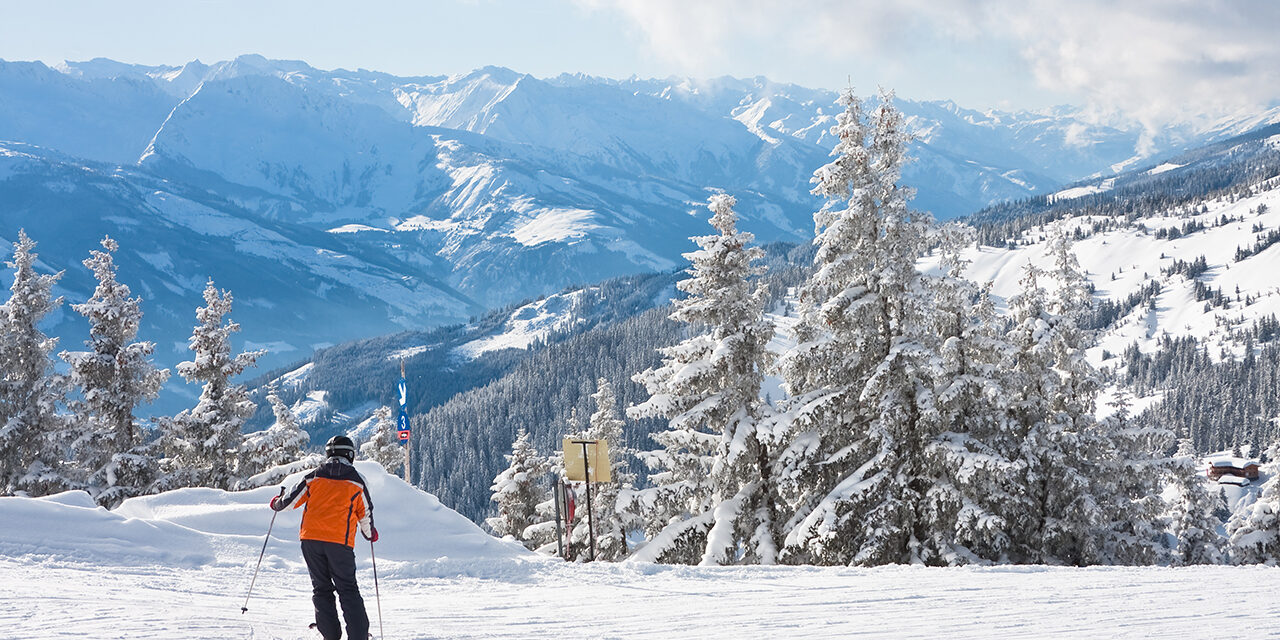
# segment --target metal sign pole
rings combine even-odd
[[[584,473],[587,497],[589,535],[592,561],[596,560],[596,543],[594,534],[592,501],[591,496],[591,480],[590,463],[588,457],[588,444],[594,445],[595,441],[582,440],[584,441],[574,441],[581,445],[583,450]]]
[[[563,482],[559,479],[555,479],[553,487],[553,497],[555,504],[555,509],[557,540],[557,548],[558,556],[564,560],[565,556],[563,538],[561,527],[562,515],[561,503],[564,499],[564,489]],[[567,530],[568,526],[566,522],[565,529]]]
[[[405,375],[405,360],[402,358],[400,363],[401,367],[401,375],[399,383],[400,416],[398,422],[399,434],[404,441],[404,476],[405,482],[411,484],[411,439],[403,436],[408,435],[409,424],[407,418],[407,381]]]

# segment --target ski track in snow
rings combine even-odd
[[[1115,567],[1081,569],[1036,567],[960,568],[887,567],[872,569],[792,567],[695,568],[631,564],[572,565],[549,561],[504,560],[491,563],[478,576],[417,577],[379,566],[385,638],[671,638],[675,637],[1020,638],[1199,638],[1223,628],[1257,637],[1278,637],[1273,625],[1280,607],[1268,589],[1220,589],[1220,584],[1266,585],[1277,573],[1268,567],[1129,568]],[[0,598],[13,605],[0,610],[0,626],[15,638],[161,638],[287,640],[306,637],[311,614],[307,575],[298,553],[289,561],[289,549],[274,549],[258,578],[247,614],[239,613],[253,566],[180,569],[161,567],[106,567],[27,558],[0,559]],[[361,586],[376,636],[378,615],[367,551],[358,554]]]

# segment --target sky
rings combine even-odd
[[[1258,110],[1280,100],[1280,3],[1269,0],[566,0],[118,0],[6,0],[0,3],[0,59],[56,62],[104,57],[135,63],[176,65],[195,58],[209,63],[247,53],[303,61],[320,68],[367,68],[400,75],[448,75],[496,64],[543,78],[565,72],[614,77],[758,77],[835,90],[850,85],[867,94],[881,85],[911,99],[950,99],[970,108],[1036,109],[1063,103],[1084,107],[1102,116],[1121,114],[1155,124]]]

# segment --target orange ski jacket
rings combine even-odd
[[[371,537],[373,526],[372,512],[373,504],[364,480],[350,463],[342,457],[328,458],[319,468],[304,477],[282,501],[278,502],[278,509],[282,510],[293,503],[294,508],[304,507],[299,537],[303,540],[313,540],[331,542],[353,547],[357,527],[366,538]]]

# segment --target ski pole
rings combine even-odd
[[[263,546],[251,581],[244,605],[241,610],[243,614],[247,612],[247,605],[262,561],[265,554],[265,550],[267,546],[278,510],[273,509],[273,514]],[[286,489],[282,485],[278,498],[283,497]]]
[[[371,561],[375,584],[375,595],[377,606],[379,621],[379,626],[380,638],[385,638],[385,634],[383,630],[383,626],[380,602],[380,597],[376,566],[376,556],[374,553],[374,545],[372,540],[370,540],[371,556]]]

